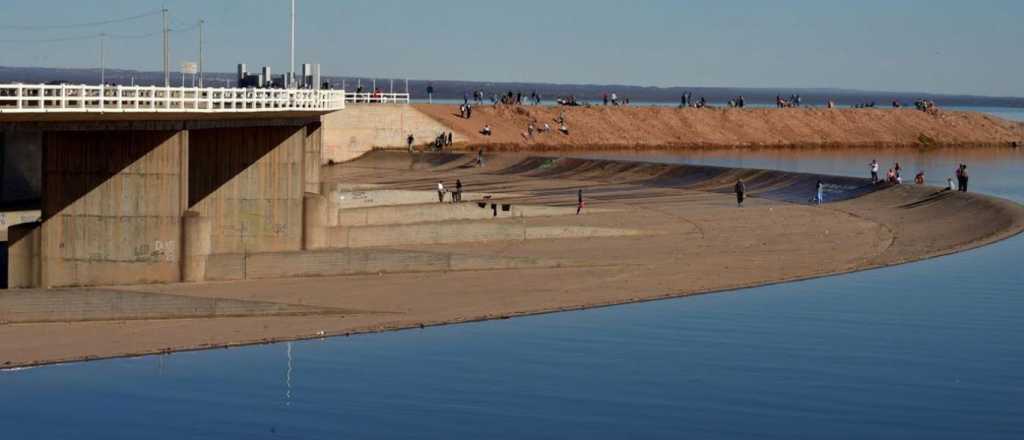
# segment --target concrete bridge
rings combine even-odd
[[[319,200],[322,138],[321,115],[345,108],[346,99],[370,99],[338,91],[75,86],[31,86],[17,84],[0,86],[0,140],[7,157],[19,155],[19,163],[4,168],[39,165],[40,221],[9,228],[9,287],[48,287],[203,280],[208,256],[302,250],[309,238],[306,211],[315,210]]]

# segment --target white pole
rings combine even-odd
[[[409,84],[408,79],[405,79],[405,93],[408,94],[409,92]]]
[[[290,68],[288,86],[289,87],[294,84],[295,61],[294,52],[295,44],[294,46],[295,32],[295,0],[291,0],[291,20],[290,43]]]
[[[104,45],[106,34],[101,32],[100,37],[100,61],[101,79],[100,84],[103,85],[105,84],[105,53],[104,55],[105,49]]]
[[[166,9],[162,9],[163,25],[163,57],[164,79],[165,88],[170,86],[169,60],[169,48],[168,33],[167,16],[168,10]]]
[[[389,93],[393,94],[394,93],[393,84],[393,79],[390,79],[389,92]]]
[[[199,87],[203,87],[203,26],[206,20],[200,19],[199,22],[199,48],[198,75]]]

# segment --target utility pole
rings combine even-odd
[[[163,33],[163,59],[164,81],[164,87],[170,87],[169,59],[169,50],[168,27],[167,14],[169,9],[162,9]]]
[[[199,48],[198,69],[199,87],[202,88],[203,86],[203,27],[206,20],[200,19],[199,22]]]
[[[102,32],[99,37],[100,41],[100,52],[99,56],[100,60],[100,68],[101,78],[100,84],[101,86],[105,85],[105,42],[106,34]]]
[[[295,58],[294,54],[295,46],[294,42],[295,38],[295,0],[291,0],[291,11],[290,18],[291,16],[290,39],[290,68],[287,87],[291,88],[294,84],[295,62]]]

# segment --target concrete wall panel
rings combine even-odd
[[[306,131],[303,126],[293,127],[269,127],[193,130],[189,131],[189,209],[211,219],[211,253],[220,254],[300,250],[302,245],[302,220],[305,174],[303,165],[305,150]]]
[[[179,251],[181,207],[180,200],[180,163],[182,147],[179,131],[84,131],[80,132],[46,132],[43,137],[42,225],[41,229],[42,285],[46,287],[179,281],[180,277]]]

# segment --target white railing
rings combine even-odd
[[[362,93],[348,92],[345,95],[345,103],[373,103],[396,104],[409,104],[410,100],[410,94],[406,93],[380,93],[366,92]]]
[[[342,90],[270,89],[240,88],[218,88],[130,86],[52,85],[0,84],[0,113],[121,112],[177,112],[200,113],[238,112],[311,111],[331,111],[343,109],[348,95]]]

